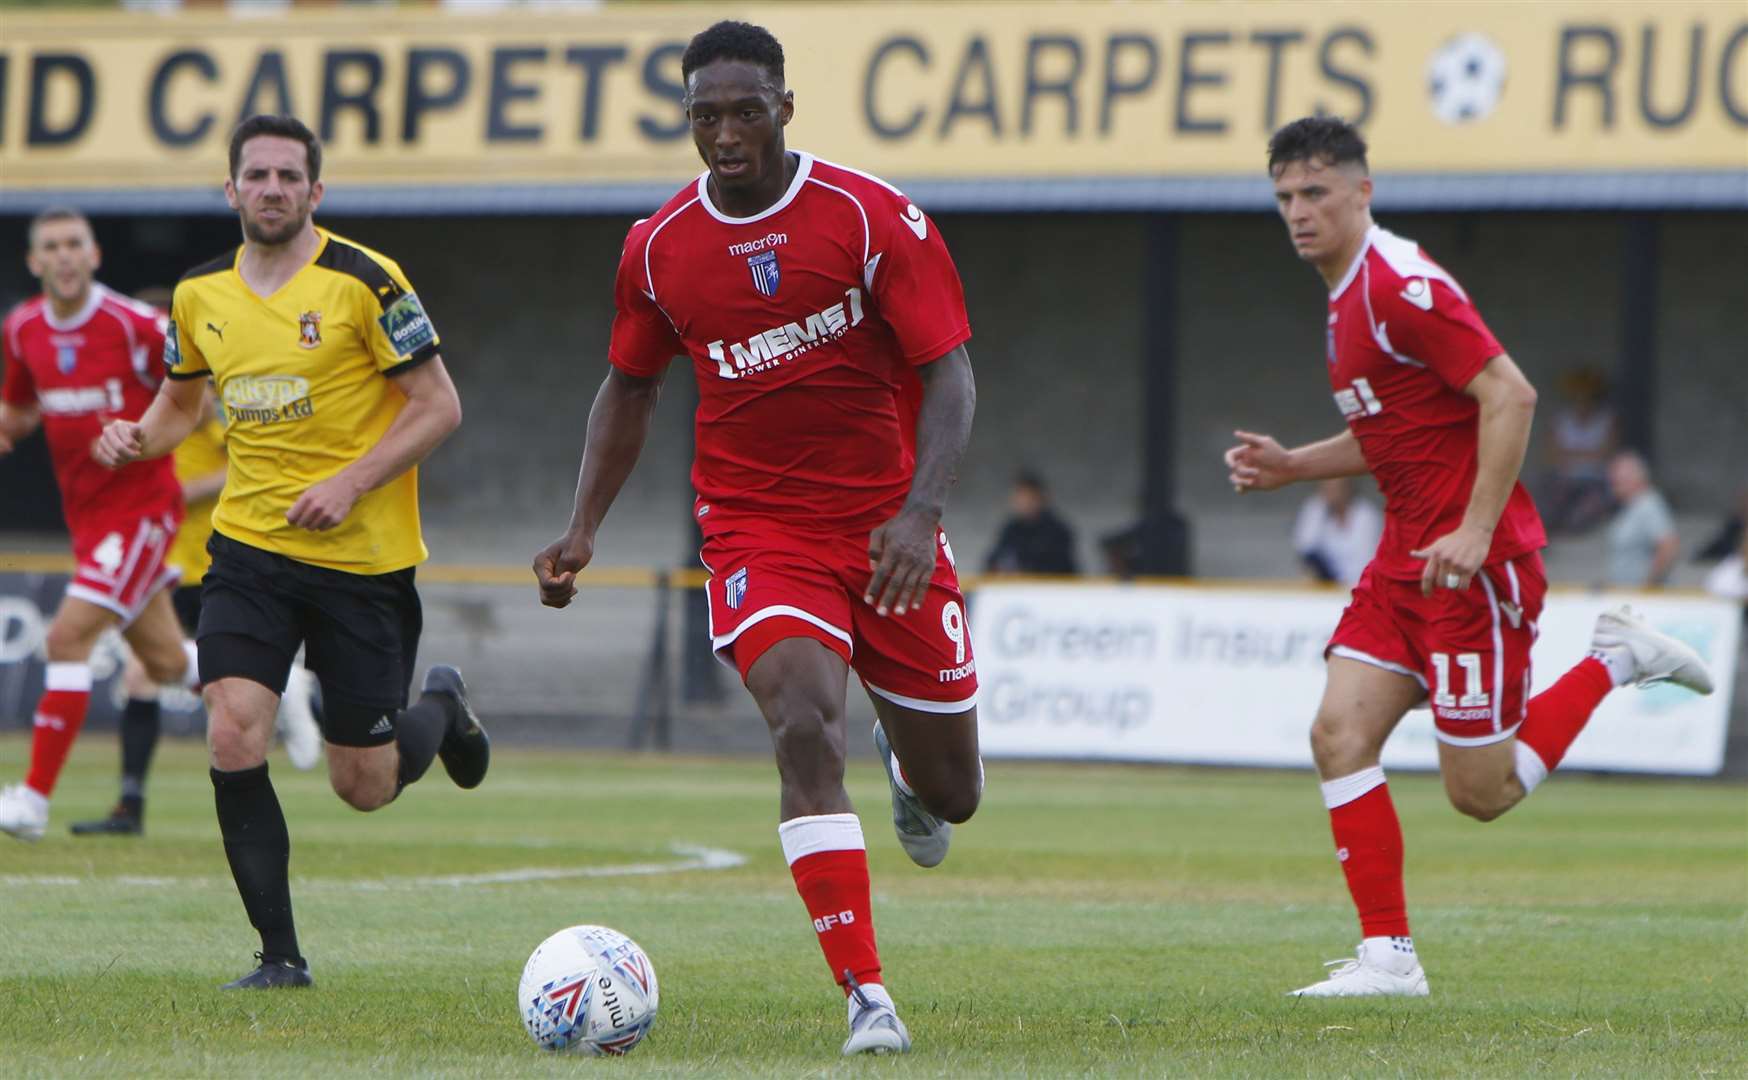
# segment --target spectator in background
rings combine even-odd
[[[1679,541],[1671,512],[1665,499],[1653,486],[1645,460],[1636,452],[1624,451],[1614,457],[1608,467],[1609,484],[1619,508],[1607,528],[1607,585],[1630,588],[1656,588],[1663,584],[1677,556]]]
[[[1607,464],[1618,449],[1618,426],[1615,414],[1607,403],[1608,386],[1604,376],[1594,368],[1585,367],[1567,373],[1559,382],[1565,402],[1553,418],[1550,449],[1551,473],[1547,481],[1548,497],[1544,501],[1546,524],[1550,529],[1565,532],[1584,532],[1601,521],[1610,509]]]
[[[1015,478],[1009,501],[1011,516],[1004,524],[986,560],[986,573],[1074,574],[1078,572],[1073,531],[1049,506],[1048,493],[1041,477],[1034,471],[1022,470]]]
[[[1294,549],[1314,580],[1352,586],[1357,582],[1362,572],[1375,553],[1383,528],[1382,514],[1372,502],[1355,496],[1353,484],[1350,478],[1333,478],[1320,481],[1315,493],[1300,506],[1293,533]]]

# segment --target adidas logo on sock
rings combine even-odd
[[[393,726],[388,716],[384,714],[369,731],[367,735],[374,736],[392,734]]]

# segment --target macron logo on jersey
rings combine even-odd
[[[853,287],[845,291],[846,300],[808,316],[804,323],[792,321],[754,335],[742,343],[729,343],[719,339],[708,344],[708,355],[718,363],[719,377],[733,379],[767,370],[820,345],[840,338],[864,319],[862,289]]]
[[[787,244],[789,239],[786,233],[772,232],[765,236],[752,241],[728,245],[727,250],[731,256],[749,255],[782,245]]]
[[[926,239],[927,229],[927,221],[921,210],[913,204],[907,204],[901,218],[904,223],[916,236],[920,240]]]
[[[1407,281],[1400,295],[1411,304],[1423,311],[1432,311],[1434,300],[1429,280],[1424,278],[1415,278]]]

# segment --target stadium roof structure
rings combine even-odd
[[[1390,211],[1583,210],[1699,210],[1748,209],[1748,168],[1734,171],[1375,174],[1377,208]],[[1195,212],[1273,211],[1269,181],[1260,176],[932,179],[898,183],[934,213]],[[601,214],[645,213],[664,203],[682,184],[675,183],[487,184],[472,186],[337,186],[324,198],[323,214],[362,216]],[[0,214],[28,214],[53,201],[74,202],[94,214],[232,214],[217,186],[196,188],[88,190],[70,191],[0,190]]]

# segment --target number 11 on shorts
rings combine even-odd
[[[1469,708],[1488,704],[1488,696],[1483,685],[1480,653],[1457,653],[1455,660],[1464,673],[1465,691],[1459,700],[1451,691],[1450,679],[1452,658],[1450,654],[1436,652],[1430,655],[1436,674],[1436,687],[1433,700],[1435,706],[1443,708]]]

